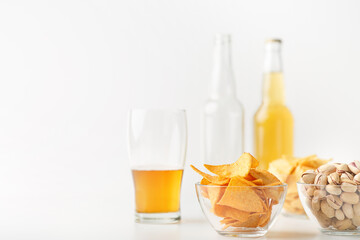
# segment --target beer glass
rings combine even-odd
[[[187,123],[185,110],[166,110],[158,109],[154,110],[134,109],[129,112],[128,133],[128,150],[132,173],[135,191],[136,210],[135,215],[136,222],[145,223],[174,223],[180,221],[180,191],[187,146]]]

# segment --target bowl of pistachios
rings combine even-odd
[[[308,170],[302,174],[301,181],[297,183],[298,191],[301,202],[306,213],[310,219],[317,223],[320,229],[324,234],[335,235],[360,235],[360,161],[355,161],[348,164],[342,163],[328,163],[319,167],[315,170]]]

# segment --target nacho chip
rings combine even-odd
[[[227,178],[219,176],[213,176],[205,173],[199,170],[195,167],[192,165],[190,165],[192,169],[202,176],[209,182],[213,183],[211,184],[221,185],[229,183],[230,179],[231,178]]]
[[[281,182],[280,180],[268,171],[260,169],[250,169],[250,170],[249,174],[255,178],[258,179],[262,179],[264,185],[269,185],[276,182]]]
[[[269,168],[268,171],[272,173],[278,178],[282,181],[285,181],[287,176],[292,172],[295,167],[295,166],[289,159],[285,158],[281,158],[274,161],[269,164]]]
[[[259,163],[255,158],[248,153],[244,153],[235,163],[216,166],[208,165],[204,165],[208,170],[217,176],[213,176],[203,172],[191,165],[192,168],[204,178],[200,182],[206,190],[202,191],[202,195],[210,200],[211,212],[217,216],[223,218],[220,223],[224,225],[224,229],[231,227],[240,227],[253,228],[266,226],[270,220],[272,209],[272,205],[278,203],[280,197],[283,193],[283,188],[264,188],[258,186],[274,186],[282,184],[280,180],[268,171],[264,170],[256,169]],[[293,167],[289,167],[285,172],[294,171]]]
[[[226,217],[221,220],[220,221],[221,224],[227,224],[235,222],[238,222],[236,221],[238,220],[234,219],[228,217]]]
[[[265,186],[271,186],[280,185],[281,183],[279,179],[269,172],[265,170],[257,169],[251,169],[249,174],[258,179],[262,179]],[[276,188],[272,189],[266,189],[264,190],[267,196],[271,199],[272,199],[275,204],[277,204],[280,198],[283,191],[283,189],[281,188]]]
[[[223,196],[219,202],[220,205],[228,206],[242,211],[253,212],[262,212],[263,210],[262,200],[256,193],[253,189],[247,186],[256,186],[253,182],[248,181],[241,177],[233,177],[230,181],[228,187],[225,191]]]
[[[265,214],[261,216],[259,223],[260,228],[261,227],[265,227],[268,223],[270,221],[272,210],[272,205],[271,203],[268,209]]]
[[[218,203],[223,196],[226,188],[224,187],[208,187],[207,189],[209,198],[210,200],[211,205],[213,206]]]
[[[329,160],[323,160],[319,159],[316,155],[311,155],[306,157],[298,159],[298,166],[304,166],[308,167],[312,169],[315,169],[324,164],[328,163],[331,159]]]
[[[210,165],[204,164],[205,168],[206,168],[211,172],[219,176],[229,178],[237,176],[241,176],[243,177],[247,176],[251,168],[256,168],[259,164],[259,163],[252,155],[248,153],[243,153],[240,157],[235,163],[222,165]]]
[[[200,181],[200,184],[204,185],[208,185],[212,183],[205,178],[201,178],[203,179]]]
[[[228,206],[218,205],[220,204],[215,204],[212,209],[212,212],[217,216],[222,217],[226,218],[225,217],[234,219],[238,221],[245,222],[248,218],[250,215],[250,213],[246,211],[242,211]]]
[[[233,227],[241,227],[254,228],[258,226],[259,224],[260,218],[261,220],[261,215],[259,214],[251,214],[248,219],[244,222],[239,221],[229,224]]]
[[[329,162],[329,160],[324,160],[320,159],[315,155],[312,155],[300,158],[284,156],[280,159],[273,161],[269,166],[269,170],[283,182],[286,182],[288,185],[288,189],[286,199],[284,203],[284,208],[289,212],[297,214],[305,214],[298,196],[297,188],[296,183],[300,180],[303,173],[308,170],[315,170],[320,166]]]
[[[263,180],[261,179],[256,179],[251,182],[259,186],[260,184],[260,186],[263,185]]]

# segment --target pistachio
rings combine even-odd
[[[352,225],[352,221],[349,219],[345,219],[343,220],[339,220],[334,222],[334,224],[333,224],[336,229],[341,230],[345,230],[351,227]]]
[[[358,228],[354,225],[352,225],[346,230],[356,230]]]
[[[341,186],[333,185],[327,185],[325,188],[327,192],[333,195],[340,195],[342,191],[340,187]]]
[[[312,199],[310,198],[306,198],[305,202],[306,200],[306,205],[310,207],[311,207],[312,201]],[[297,201],[293,201],[293,199],[291,199],[289,204],[292,206],[294,202],[298,202]]]
[[[354,216],[352,219],[352,223],[356,226],[358,226],[356,227],[360,226],[360,216]]]
[[[343,201],[337,196],[331,195],[327,195],[329,196],[326,196],[326,200],[329,205],[333,208],[336,209],[340,209],[341,205],[342,207]]]
[[[320,201],[319,201],[315,199],[313,199],[311,204],[312,208],[312,210],[317,211],[321,210],[320,209]]]
[[[314,196],[314,189],[315,191],[314,187],[308,187],[306,191],[308,197],[310,197]]]
[[[339,185],[341,183],[339,174],[335,172],[333,173],[332,173],[329,175],[328,175],[327,179],[329,183],[330,184],[335,185]]]
[[[355,175],[353,179],[355,183],[359,185],[360,183],[360,173],[359,173]]]
[[[345,216],[342,210],[341,209],[337,209],[336,211],[335,209],[335,216],[337,220],[342,220],[346,217]]]
[[[350,172],[350,169],[349,169],[347,164],[343,163],[339,164],[337,164],[336,167],[336,172],[339,174],[341,174],[345,172]]]
[[[302,179],[304,183],[310,184],[314,183],[314,182],[316,175],[315,171],[313,170],[308,170],[302,174]]]
[[[323,173],[327,175],[336,171],[336,166],[333,164],[325,164],[321,166],[316,170],[320,173]]]
[[[358,203],[353,205],[354,212],[355,216],[360,216],[360,202]]]
[[[355,204],[357,204],[359,201],[359,195],[355,193],[347,192],[343,192],[342,194],[341,192],[340,198],[344,203]]]
[[[335,212],[334,208],[333,208],[327,203],[328,202],[324,200],[320,202],[321,211],[329,218],[331,218],[335,216]]]
[[[317,212],[314,214],[318,221],[321,226],[321,227],[326,228],[330,226],[331,224],[331,219],[326,216],[325,214],[320,211],[321,212]]]
[[[314,180],[314,184],[322,185],[326,185],[327,183],[327,175],[323,173],[318,173],[320,174],[317,174]]]
[[[348,164],[349,169],[355,174],[356,174],[360,173],[360,162],[358,161],[353,161],[355,162],[350,162],[352,163]]]
[[[353,175],[349,172],[345,172],[341,174],[341,178],[340,176],[342,182],[352,181],[353,179]]]
[[[341,189],[345,192],[355,192],[357,191],[357,187],[355,182],[351,181],[352,182],[343,182],[341,185]]]
[[[314,191],[314,195],[313,199],[317,200],[321,200],[326,197],[326,191],[324,190],[316,190]]]
[[[354,212],[353,208],[351,204],[345,203],[344,205],[343,203],[342,210],[344,214],[347,218],[352,219],[354,216]]]

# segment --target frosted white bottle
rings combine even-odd
[[[215,37],[214,59],[213,74],[211,82],[209,86],[209,98],[204,107],[203,114],[203,127],[202,131],[203,135],[203,163],[217,165],[231,163],[237,160],[243,152],[244,142],[244,113],[243,106],[236,97],[235,82],[231,61],[231,36],[220,34]]]

